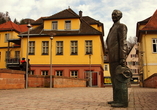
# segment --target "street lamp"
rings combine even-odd
[[[53,36],[54,35],[50,36],[50,41],[51,39],[50,46],[50,88],[52,88],[52,44]]]
[[[27,26],[28,27],[28,31],[27,42],[27,46],[26,59],[26,72],[25,76],[26,74],[25,79],[26,77],[25,87],[27,90],[28,86],[28,59],[29,45],[29,35],[31,26],[29,22]]]

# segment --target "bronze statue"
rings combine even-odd
[[[126,63],[127,49],[128,49],[126,40],[127,36],[127,28],[125,24],[120,23],[120,19],[122,18],[122,12],[118,10],[114,10],[112,13],[112,19],[114,23],[112,27],[111,27],[106,41],[107,45],[108,52],[109,58],[110,72],[112,84],[113,92],[113,101],[108,102],[109,105],[110,103],[112,107],[127,107],[128,105],[128,83],[129,79],[131,76],[131,72],[127,66],[126,67]]]

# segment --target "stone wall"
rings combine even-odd
[[[157,88],[157,73],[156,73],[152,75],[151,76],[144,80],[144,87]]]
[[[4,69],[0,69],[0,89],[21,89],[25,88],[25,72],[23,71],[14,70]],[[52,76],[52,85],[54,88],[69,87],[86,87],[86,80],[82,79],[75,78],[65,77]],[[28,87],[50,87],[50,76],[36,75],[28,75]]]
[[[28,87],[48,87],[50,86],[49,82],[50,84],[50,80],[49,76],[37,75],[29,75],[28,78]]]
[[[55,76],[53,82],[53,87],[55,88],[68,87],[86,87],[86,80],[82,79],[77,79],[79,78],[75,79],[77,78],[65,77],[59,77]]]
[[[0,69],[0,89],[21,89],[25,88],[25,83],[24,76],[25,72],[16,70],[2,69]]]
[[[66,77],[52,76],[52,84],[53,88],[69,87],[86,87],[86,80],[82,79]],[[28,87],[50,87],[50,76],[33,75],[29,75],[28,80]]]

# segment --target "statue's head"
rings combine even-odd
[[[122,12],[118,10],[114,10],[112,13],[112,19],[114,23],[119,21],[122,17]]]

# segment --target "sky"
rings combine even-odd
[[[104,30],[105,34],[104,39],[107,37],[109,29],[113,24],[111,17],[111,13],[112,13],[114,9],[116,9],[120,10],[123,14],[123,16],[121,20],[121,23],[126,24],[128,31],[127,37],[130,38],[131,36],[131,38],[136,36],[136,25],[138,21],[141,21],[153,15],[157,8],[157,0],[0,0],[0,12],[4,13],[9,12],[9,16],[13,22],[16,17],[16,20],[20,21],[21,19],[30,18],[36,20],[41,17],[50,16],[66,9],[69,7],[76,13],[78,14],[80,10],[83,12],[83,16],[89,16],[97,20],[98,20],[104,24]]]

